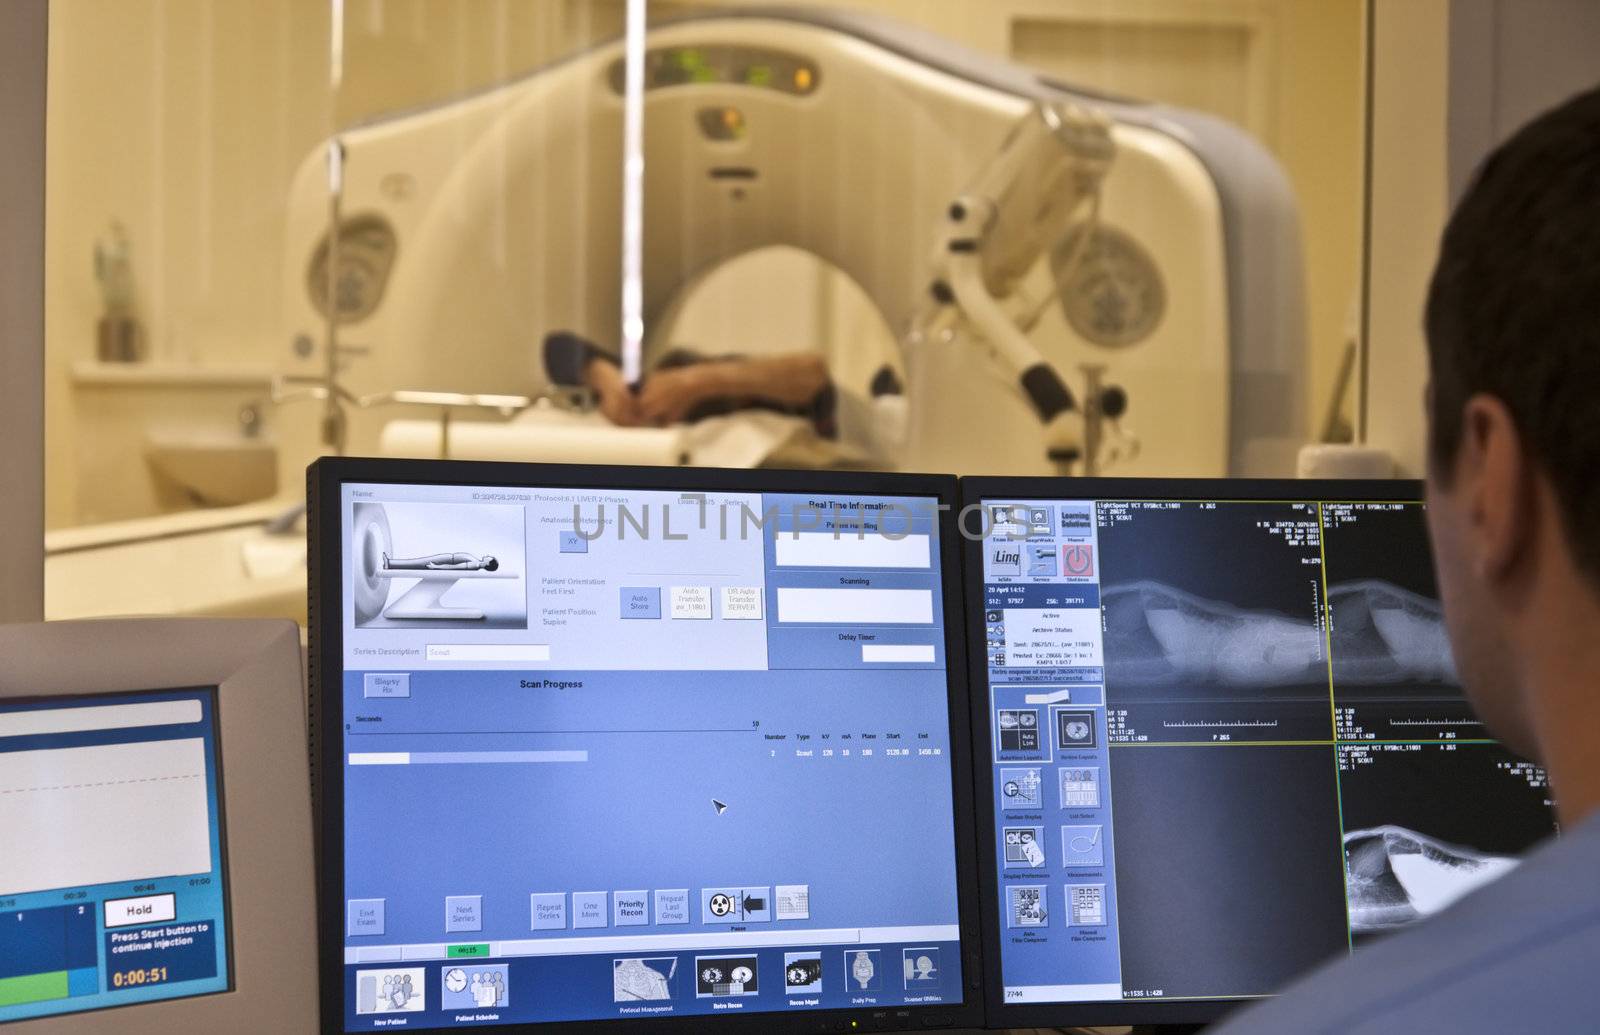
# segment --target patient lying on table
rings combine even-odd
[[[602,348],[572,332],[558,331],[545,336],[542,356],[547,377],[553,384],[593,391],[600,414],[619,427],[662,427],[746,412],[764,412],[796,418],[808,424],[821,451],[801,449],[788,460],[801,466],[876,458],[888,451],[884,432],[893,426],[880,412],[880,401],[899,399],[904,388],[895,370],[885,363],[872,378],[865,395],[839,386],[821,354],[797,350],[769,356],[705,355],[675,347],[653,364],[637,386],[626,382],[617,359]]]
[[[816,353],[794,352],[767,357],[724,356],[708,357],[683,349],[673,349],[656,363],[636,390],[623,379],[617,360],[598,346],[570,332],[556,332],[545,337],[544,358],[547,375],[554,384],[592,389],[602,413],[615,424],[626,426],[659,426],[748,409],[771,410],[809,419],[823,438],[835,438],[837,392],[824,359]],[[881,386],[884,390],[898,391],[898,384]]]

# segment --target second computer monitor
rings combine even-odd
[[[968,616],[980,768],[989,768],[988,792],[980,791],[991,1023],[1009,1026],[1206,1021],[1236,1002],[1273,994],[1292,978],[1372,937],[1429,915],[1514,865],[1515,855],[1552,831],[1551,796],[1542,770],[1508,753],[1473,715],[1458,685],[1434,581],[1418,483],[1154,482],[969,479],[964,484],[963,532],[968,535]]]

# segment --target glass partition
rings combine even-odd
[[[385,428],[395,427],[400,449],[436,455],[441,416],[499,419],[543,392],[538,333],[518,307],[548,299],[572,314],[615,294],[611,283],[538,283],[587,248],[617,254],[617,224],[592,221],[585,200],[617,183],[615,135],[594,108],[609,88],[587,81],[547,106],[504,88],[620,32],[622,9],[570,0],[343,0],[127,0],[56,0],[50,5],[47,250],[47,614],[53,618],[157,612],[304,616],[303,468],[321,453],[381,453]],[[516,163],[529,155],[550,155],[532,175],[546,190],[536,204]],[[461,393],[518,397],[489,408]],[[513,127],[504,119],[520,102],[531,119]]]
[[[730,466],[846,466],[998,473],[1289,475],[1299,445],[1349,437],[1360,248],[1363,3],[1283,0],[882,0],[819,4],[803,14],[744,3],[652,2],[638,66],[642,120],[642,381],[623,378],[625,0],[56,0],[51,4],[47,246],[47,612],[53,617],[136,612],[303,615],[303,467],[321,453]]]

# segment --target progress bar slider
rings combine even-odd
[[[348,755],[349,766],[437,764],[476,764],[583,763],[589,760],[587,750],[547,750],[541,751],[383,752],[353,752]]]

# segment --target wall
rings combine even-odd
[[[1600,79],[1600,6],[1587,0],[1410,0],[1374,4],[1372,185],[1365,419],[1367,443],[1390,450],[1402,475],[1420,476],[1424,471],[1426,427],[1422,401],[1428,375],[1421,317],[1427,286],[1450,205],[1484,155],[1530,117]]]
[[[266,364],[289,347],[265,330],[277,326],[284,192],[293,168],[332,125],[327,63],[328,5],[322,0],[232,4],[198,0],[55,0],[50,5],[46,291],[47,364],[48,518],[51,527],[127,515],[121,507],[145,482],[137,435],[110,440],[80,434],[81,416],[68,376],[72,362],[93,359],[101,301],[93,267],[94,249],[115,219],[125,227],[131,246],[138,310],[152,359],[217,365]],[[84,470],[78,457],[113,457],[115,462]],[[184,413],[168,409],[163,416],[182,421]]]
[[[1373,27],[1371,175],[1366,392],[1364,422],[1366,443],[1387,449],[1395,460],[1398,475],[1420,477],[1425,434],[1422,406],[1427,364],[1419,314],[1448,206],[1447,149],[1449,0],[1411,0],[1405,4],[1376,3]]]
[[[1600,4],[1583,0],[1454,0],[1450,12],[1450,182],[1452,198],[1459,197],[1481,157],[1525,122],[1582,89],[1600,85]]]
[[[467,94],[512,79],[590,43],[621,33],[622,13],[606,0],[447,0],[345,0],[343,73],[336,103],[338,125],[349,126],[379,114],[409,109]]]
[[[43,614],[43,498],[44,460],[42,426],[43,280],[38,258],[43,248],[44,132],[46,0],[13,0],[0,10],[0,139],[7,143],[0,153],[0,251],[0,487],[0,622],[39,620]]]

